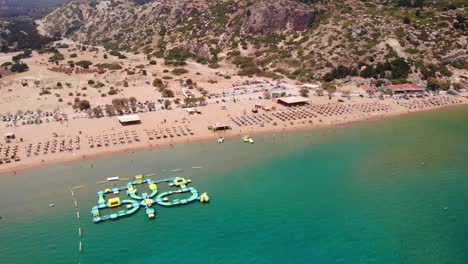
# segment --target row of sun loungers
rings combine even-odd
[[[398,104],[410,110],[415,109],[421,109],[431,107],[450,105],[461,103],[462,101],[456,98],[444,96],[440,97],[435,97],[424,99],[404,100],[397,101]]]
[[[314,118],[323,117],[337,116],[351,114],[362,114],[380,112],[385,112],[391,109],[390,105],[376,102],[370,103],[346,104],[336,103],[316,104],[300,106],[294,106],[267,113],[261,113],[249,115],[244,115],[237,117],[230,117],[230,120],[239,127],[246,126],[264,126],[264,124],[272,122],[282,122],[310,120]]]
[[[10,163],[14,161],[16,162],[20,161],[20,157],[18,155],[18,145],[13,145],[15,146],[1,146],[0,149],[0,165]]]
[[[132,144],[138,142],[140,142],[140,138],[137,132],[134,130],[130,131],[126,130],[124,132],[120,132],[95,136],[88,136],[88,148],[96,148],[114,146],[128,144]]]
[[[54,139],[50,141],[45,141],[44,143],[40,142],[36,144],[31,143],[25,146],[26,157],[46,155],[68,151],[70,152],[74,150],[78,150],[81,149],[81,140],[79,136],[73,137],[62,139]]]
[[[147,135],[148,140],[155,140],[171,138],[186,136],[191,136],[195,135],[193,131],[187,126],[173,126],[171,127],[161,128],[146,130],[145,131]]]
[[[252,125],[264,126],[264,124],[272,122],[273,120],[269,115],[265,114],[254,114],[252,115],[245,115],[238,117],[231,117],[231,121],[237,125],[238,126],[254,126]]]

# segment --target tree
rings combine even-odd
[[[116,109],[117,111],[117,107],[121,107],[122,108],[126,106],[127,106],[128,102],[128,99],[126,98],[116,98],[112,100],[112,104]]]
[[[165,109],[168,109],[169,107],[172,103],[172,101],[167,99],[164,101],[164,105]]]
[[[336,87],[333,83],[329,82],[324,82],[322,85],[324,90],[325,90],[330,94],[334,93],[336,91]]]
[[[349,68],[343,65],[339,65],[339,66],[335,68],[331,71],[323,76],[323,80],[327,82],[330,82],[334,80],[335,79],[339,79],[344,78],[348,76],[355,76],[357,75],[357,71],[358,70]]]
[[[12,73],[13,72],[17,72],[19,73],[27,71],[29,68],[29,66],[27,64],[23,63],[16,63],[12,65],[10,69]]]
[[[164,88],[164,84],[162,80],[158,78],[157,78],[153,80],[153,86],[162,89],[160,88]]]
[[[149,64],[151,65],[155,65],[158,63],[154,60],[150,60]]]
[[[12,59],[14,62],[18,62],[22,59],[31,57],[32,55],[32,54],[31,50],[27,50],[22,53],[12,57]]]
[[[168,89],[164,89],[162,92],[162,96],[165,97],[174,97],[174,92],[172,90]]]
[[[403,23],[406,24],[410,24],[411,22],[409,17],[405,16],[403,19]]]
[[[443,81],[433,77],[429,77],[427,81],[427,88],[430,90],[437,91],[441,89],[444,90],[448,90],[450,87],[450,81]]]
[[[75,108],[82,110],[86,110],[90,109],[91,106],[89,101],[87,100],[81,100],[77,102],[76,102],[73,107],[73,108],[77,109]]]
[[[149,110],[151,111],[156,109],[156,104],[153,102],[149,102],[151,103],[147,103],[149,104],[147,105]]]
[[[107,105],[105,106],[105,110],[107,114],[107,115],[112,116],[115,114],[115,109],[113,105]]]
[[[300,95],[303,97],[308,97],[309,95],[309,90],[306,88],[301,88],[299,91]]]
[[[365,65],[365,68],[360,72],[360,76],[364,78],[369,78],[373,76],[374,76],[374,69],[373,65]]]
[[[5,62],[0,66],[3,67],[6,69],[8,69],[6,68],[10,66],[14,64],[11,62]]]
[[[89,69],[89,65],[90,67],[93,63],[91,61],[83,60],[81,61],[79,61],[74,64],[78,66],[79,66],[85,69]]]
[[[181,66],[186,64],[186,59],[190,57],[190,53],[185,49],[180,47],[177,47],[170,49],[165,57],[165,64],[168,65]]]
[[[396,79],[403,78],[407,78],[409,73],[411,72],[411,69],[409,65],[404,58],[398,58],[390,62],[390,69],[392,72],[392,78]]]
[[[97,117],[99,117],[103,115],[103,111],[100,106],[96,106],[98,107],[94,107],[92,110],[93,114]]]
[[[131,105],[135,105],[137,103],[137,99],[135,97],[131,97],[129,98],[129,102]]]
[[[62,54],[58,52],[56,53],[52,56],[49,59],[50,62],[57,62],[65,59],[63,54]]]
[[[185,98],[184,99],[184,104],[188,106],[190,106],[195,103],[195,101],[196,99],[188,97],[187,97]]]

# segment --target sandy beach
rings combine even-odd
[[[164,112],[162,116],[154,116],[153,113],[141,114],[142,124],[138,125],[122,127],[115,118],[103,118],[91,120],[72,120],[64,124],[54,124],[35,127],[33,132],[31,128],[14,130],[17,136],[24,138],[33,138],[32,140],[16,141],[2,146],[19,146],[21,155],[25,155],[24,149],[30,144],[36,145],[41,143],[54,140],[50,131],[62,132],[56,139],[68,139],[78,136],[83,142],[80,149],[68,150],[56,153],[41,154],[23,158],[17,162],[4,163],[0,167],[0,173],[5,173],[45,166],[59,163],[75,161],[85,159],[90,159],[147,149],[169,147],[178,144],[186,144],[201,141],[215,140],[222,136],[227,140],[235,140],[244,145],[240,137],[246,134],[253,136],[258,134],[322,128],[329,127],[337,127],[354,123],[369,121],[425,111],[431,111],[450,106],[442,106],[411,111],[399,109],[374,115],[348,115],[337,118],[336,116],[286,122],[260,127],[253,126],[242,128],[234,128],[228,131],[214,132],[207,129],[211,119],[201,116],[192,116],[178,122],[177,117],[184,114],[182,110],[178,111]],[[86,138],[113,133],[124,133],[124,131],[135,131],[143,139],[137,142],[90,148],[86,143]],[[178,136],[150,140],[146,132],[152,129],[162,130],[176,128],[178,124],[186,125],[192,129],[194,135]],[[468,101],[464,100],[463,104],[468,104]],[[164,123],[164,119],[169,123]]]
[[[82,51],[72,42],[66,42],[70,48],[60,50],[66,59],[57,63],[48,62],[49,54],[33,54],[32,58],[24,59],[31,69],[27,72],[5,76],[0,81],[0,135],[0,173],[4,173],[64,162],[86,159],[149,148],[169,147],[176,144],[184,144],[201,140],[217,140],[220,136],[243,144],[241,136],[288,131],[295,129],[310,129],[340,125],[435,109],[455,105],[468,104],[468,99],[462,96],[441,95],[395,99],[388,96],[381,98],[366,95],[359,87],[352,87],[350,92],[360,96],[347,96],[336,94],[330,96],[320,96],[311,91],[306,104],[299,106],[285,106],[277,103],[276,99],[267,98],[265,91],[282,93],[287,96],[298,96],[301,85],[293,80],[274,81],[266,79],[235,76],[235,70],[226,66],[221,69],[213,69],[191,61],[184,67],[188,72],[180,76],[171,73],[175,67],[165,66],[163,60],[158,59],[155,66],[142,54],[125,54],[128,58],[123,61],[111,56],[104,60],[104,50],[97,47],[91,51]],[[87,99],[93,107],[99,106],[102,110],[115,99],[134,97],[136,101],[125,114],[138,114],[142,124],[124,126],[120,124],[117,115],[96,117],[87,112],[71,108],[76,101]],[[109,70],[99,73],[93,67],[88,71],[69,69],[67,62],[69,57],[100,63],[113,63],[121,65],[122,70]],[[207,94],[205,104],[196,107],[199,113],[192,114],[175,103],[177,99],[183,103],[188,92],[196,99]],[[174,92],[174,98],[164,98],[152,82],[161,77],[166,88]],[[231,130],[214,132],[208,128],[216,124],[226,124]],[[0,55],[0,63],[10,61],[13,54]],[[171,99],[170,109],[164,109],[163,102]],[[8,134],[15,134],[9,142],[3,137]],[[109,90],[117,90],[115,94],[110,95]],[[156,106],[149,110],[151,102]],[[186,85],[189,79],[193,85]]]

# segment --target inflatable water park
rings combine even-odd
[[[93,218],[93,222],[97,223],[109,220],[114,220],[135,214],[140,208],[144,208],[149,219],[155,218],[156,212],[153,205],[158,205],[166,207],[185,205],[197,201],[204,203],[209,203],[209,198],[207,193],[199,194],[195,188],[186,186],[192,181],[181,177],[176,177],[157,180],[148,179],[140,175],[136,175],[134,180],[121,187],[108,188],[97,192],[98,200],[98,204],[91,209],[91,213]],[[158,193],[158,186],[165,183],[178,189]],[[123,206],[124,209],[102,216],[101,211],[105,209],[115,209]],[[188,198],[178,199],[170,199],[170,196],[185,193],[189,194]],[[150,192],[140,192],[137,188],[144,187],[146,184]],[[126,195],[126,199],[122,199],[118,196],[123,193]]]

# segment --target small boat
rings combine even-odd
[[[109,177],[108,176],[107,181],[115,181],[119,180],[119,177]]]
[[[221,136],[218,140],[218,143],[223,143],[224,142],[224,138],[222,137]]]
[[[50,206],[48,207],[54,207],[56,205],[52,203],[48,205]]]
[[[250,136],[248,135],[244,135],[242,138],[242,140],[246,143],[248,143],[250,138]]]
[[[249,143],[253,144],[255,141],[251,138],[249,138]]]

